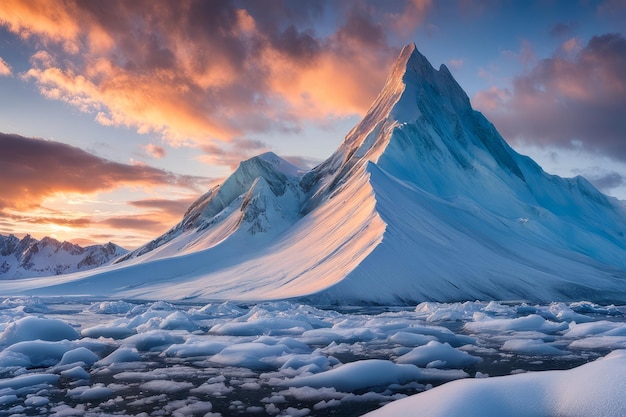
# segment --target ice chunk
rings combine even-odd
[[[307,408],[299,409],[292,407],[288,407],[285,411],[284,409],[284,414],[289,416],[296,417],[302,417],[307,416],[309,415],[311,410]]]
[[[41,318],[32,316],[28,316],[11,323],[0,335],[0,344],[9,345],[19,342],[38,340],[52,341],[69,340],[74,340],[79,338],[78,332],[66,322],[60,320]]]
[[[602,335],[600,336],[596,336],[588,337],[583,339],[575,340],[569,344],[569,348],[574,349],[626,349],[626,336],[606,336]]]
[[[116,301],[106,301],[102,302],[94,303],[89,306],[87,310],[90,312],[100,314],[125,314],[131,311],[137,305],[123,301],[120,300]]]
[[[0,366],[19,366],[28,367],[51,366],[57,364],[61,359],[65,353],[74,347],[68,341],[55,342],[35,340],[36,341],[25,341],[16,343],[3,350],[0,354]]]
[[[65,352],[62,357],[58,365],[63,365],[81,362],[86,365],[92,365],[99,360],[98,356],[90,350],[84,347],[79,347],[66,352]]]
[[[111,326],[101,325],[83,329],[80,334],[84,337],[97,338],[102,337],[116,339],[123,339],[131,336],[136,334],[137,332],[133,329],[123,326]]]
[[[35,374],[29,374],[17,376],[13,378],[4,379],[0,379],[0,389],[7,388],[11,388],[15,390],[26,387],[40,385],[44,385],[55,384],[59,381],[59,376],[51,374],[33,373]]]
[[[126,362],[130,362],[141,361],[141,357],[136,348],[121,347],[116,350],[104,358],[95,363],[95,365],[101,367],[108,366],[115,363]]]
[[[295,369],[301,369],[305,367],[308,372],[312,372],[314,373],[327,370],[333,365],[339,364],[335,358],[325,356],[318,354],[294,354],[285,356],[287,359],[284,363],[281,368],[284,369],[290,368]]]
[[[454,347],[458,347],[469,344],[474,344],[477,340],[474,338],[469,336],[456,334],[447,328],[440,326],[430,326],[412,325],[401,330],[404,332],[436,337],[440,343],[448,343]]]
[[[122,343],[126,346],[133,346],[139,351],[145,352],[150,351],[157,351],[164,350],[171,345],[176,344],[181,344],[184,340],[181,336],[168,331],[156,330],[127,337]]]
[[[179,311],[177,311],[167,316],[160,324],[159,327],[165,330],[186,330],[191,332],[195,330],[199,329],[199,326],[192,321],[188,315]]]
[[[550,320],[559,321],[572,321],[581,322],[592,321],[592,318],[578,313],[576,312],[564,303],[560,302],[553,302],[546,308],[544,307],[538,308],[538,313]]]
[[[109,388],[99,384],[94,386],[83,386],[68,390],[67,395],[71,398],[76,399],[82,401],[90,401],[102,400],[111,397],[115,392]]]
[[[28,407],[41,407],[46,405],[49,404],[50,400],[48,398],[36,395],[32,395],[25,399],[24,404]]]
[[[235,389],[227,386],[224,382],[214,382],[212,383],[208,382],[203,384],[196,388],[191,389],[190,392],[192,394],[203,394],[217,396],[222,396],[231,392]]]
[[[0,395],[0,406],[7,405],[17,402],[19,400],[17,396],[14,394],[8,394],[4,395]]]
[[[540,331],[546,333],[552,333],[567,329],[568,323],[558,323],[547,320],[536,314],[533,314],[523,317],[508,319],[504,318],[500,319],[494,319],[483,316],[479,316],[479,321],[471,322],[465,324],[465,329],[474,332],[482,332],[527,331]]]
[[[153,380],[144,383],[140,385],[140,389],[152,392],[161,393],[171,394],[187,390],[194,387],[194,384],[189,382],[180,382],[169,380]]]
[[[573,340],[568,347],[575,349],[622,349],[626,348],[626,324],[624,323],[601,320],[596,322],[576,324],[578,323],[570,323],[568,331],[564,333],[564,338]]]
[[[25,296],[21,297],[10,297],[2,299],[0,303],[0,310],[10,309],[14,309],[21,312],[28,313],[47,313],[49,310],[47,306],[42,299],[36,297]]]
[[[450,321],[467,320],[471,319],[476,312],[487,312],[499,314],[512,314],[512,308],[493,302],[486,304],[477,301],[473,302],[468,301],[461,303],[446,303],[424,302],[421,303],[414,309],[418,316],[430,322],[443,320]]]
[[[386,387],[391,384],[400,384],[416,380],[453,379],[467,377],[468,375],[462,371],[441,371],[431,372],[409,364],[396,364],[388,360],[370,359],[345,364],[328,371],[312,375],[297,377],[281,383],[282,386],[302,387],[306,386],[315,388],[326,387],[332,387],[340,391],[348,392],[371,387]]]
[[[404,346],[419,346],[427,344],[428,342],[436,340],[436,337],[432,336],[412,333],[406,332],[397,332],[388,338],[389,342],[397,344]]]
[[[327,328],[315,329],[304,332],[301,339],[307,344],[318,345],[327,345],[333,342],[340,343],[351,343],[365,341],[370,341],[375,339],[380,336],[370,329],[362,327],[346,328],[334,327],[330,329]]]
[[[79,380],[85,379],[89,379],[90,377],[89,373],[84,369],[80,366],[75,366],[75,367],[62,371],[61,372],[61,376],[68,378]]]
[[[189,315],[195,318],[203,318],[230,317],[238,317],[243,315],[247,312],[235,303],[231,301],[227,301],[223,303],[208,304],[201,308],[197,309],[193,308],[189,310]]]
[[[569,353],[544,342],[542,339],[510,339],[505,342],[500,350],[508,351],[520,354],[531,355],[537,355],[556,356],[565,355]]]
[[[403,364],[413,364],[422,367],[449,368],[462,368],[474,365],[482,361],[482,359],[471,355],[466,352],[455,349],[447,343],[442,343],[435,341],[429,341],[426,345],[417,347],[411,351],[397,359],[397,362]]]
[[[291,319],[269,318],[265,319],[258,319],[247,322],[231,322],[215,325],[210,329],[210,333],[222,335],[245,336],[249,336],[269,334],[300,334],[307,330],[312,329],[311,325],[306,322]]]
[[[163,353],[166,356],[184,358],[198,356],[207,356],[217,354],[229,345],[222,341],[218,341],[212,338],[191,338],[182,344],[175,344],[168,347]]]
[[[212,409],[212,404],[207,401],[198,401],[193,403],[182,406],[172,411],[172,416],[176,417],[199,416],[207,416],[205,417],[219,416],[219,414],[210,413]]]
[[[199,309],[190,309],[189,314],[194,317],[204,318],[227,317],[237,317],[243,315],[247,311],[240,307],[236,303],[229,301],[226,302],[214,304],[212,303],[206,305]]]
[[[603,314],[613,316],[620,316],[624,314],[614,305],[603,306],[587,301],[581,301],[579,302],[574,302],[570,304],[570,308],[574,311],[578,313],[590,313]]]
[[[224,365],[243,367],[258,371],[276,369],[281,365],[276,361],[277,357],[293,351],[290,348],[283,344],[268,345],[263,343],[249,342],[251,343],[242,343],[226,347],[219,353],[210,358],[210,361]]]
[[[603,334],[616,336],[617,335],[622,335],[626,336],[626,323],[621,323],[603,320],[589,323],[572,323],[569,325],[569,329],[565,334],[565,338],[576,339],[584,337]]]

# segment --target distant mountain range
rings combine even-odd
[[[57,275],[86,270],[110,263],[114,259],[126,254],[128,251],[110,242],[104,245],[96,245],[84,247],[68,242],[60,242],[47,236],[40,240],[35,239],[28,235],[20,239],[13,235],[5,236],[0,234],[0,279],[11,279]]]
[[[369,303],[396,304],[427,300],[446,301],[485,299],[544,301],[588,300],[598,302],[626,302],[626,211],[622,202],[601,193],[582,177],[567,179],[547,174],[534,161],[515,152],[482,114],[472,109],[469,99],[445,66],[434,69],[412,44],[403,49],[386,84],[362,121],[350,131],[336,153],[313,170],[303,171],[270,152],[242,162],[232,175],[193,204],[179,223],[163,235],[105,267],[52,279],[0,283],[0,293],[31,294],[87,294],[146,299],[230,299],[234,300],[303,299],[318,303],[339,304]]]

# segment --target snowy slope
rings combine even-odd
[[[113,260],[125,254],[126,250],[110,242],[104,245],[96,245],[84,247],[67,242],[61,242],[49,237],[45,237],[40,241],[28,235],[20,239],[12,235],[6,236],[0,235],[0,279],[12,279],[56,275],[91,269],[109,263]]]
[[[444,65],[438,71],[411,45],[403,49],[386,84],[362,121],[348,134],[340,147],[329,159],[309,172],[303,172],[270,152],[243,162],[221,186],[212,189],[189,208],[182,221],[162,236],[126,256],[121,263],[97,270],[54,279],[0,284],[3,293],[60,294],[92,294],[153,299],[189,298],[258,300],[303,297],[319,303],[400,303],[428,300],[446,301],[471,299],[588,300],[603,302],[626,302],[626,210],[617,200],[607,197],[582,178],[565,179],[546,174],[535,162],[514,152],[484,116],[471,108],[469,99]]]

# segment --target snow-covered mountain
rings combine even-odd
[[[0,235],[0,279],[11,279],[57,275],[87,270],[106,264],[128,252],[128,251],[110,242],[104,245],[95,245],[84,247],[68,242],[61,242],[49,237],[45,237],[41,240],[34,239],[29,234],[20,239],[13,235],[6,236]]]
[[[513,151],[487,119],[471,107],[469,99],[444,65],[438,71],[411,45],[403,49],[384,88],[367,113],[328,160],[305,173],[270,152],[245,161],[221,186],[213,188],[189,208],[182,221],[162,236],[122,258],[121,262],[95,271],[73,274],[56,279],[0,284],[1,293],[60,294],[84,293],[153,299],[191,298],[252,300],[302,298],[321,303],[401,303],[428,300],[446,301],[475,299],[584,300],[626,303],[626,210],[618,200],[603,195],[582,177],[567,179],[547,174],[534,161]]]

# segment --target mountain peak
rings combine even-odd
[[[269,151],[255,157],[268,163],[272,165],[275,169],[288,177],[297,177],[302,170],[298,167],[287,161],[273,152]]]
[[[440,127],[447,129],[451,126],[456,126],[460,129],[466,128],[461,120],[469,120],[473,111],[468,97],[455,80],[446,66],[442,65],[438,71],[433,67],[426,57],[420,53],[415,44],[411,43],[402,49],[383,88],[361,121],[350,131],[337,151],[330,159],[316,168],[315,176],[319,178],[329,173],[337,173],[335,180],[329,183],[331,187],[341,181],[341,177],[355,166],[367,160],[377,162],[384,153],[391,138],[393,130],[404,125],[418,125],[421,130],[430,125],[437,132]],[[430,133],[426,132],[413,139],[420,141],[429,141]],[[453,148],[463,144],[448,144]]]
[[[369,130],[383,119],[388,118],[399,123],[415,122],[422,116],[430,119],[438,117],[437,112],[441,109],[459,114],[466,113],[472,110],[469,98],[453,77],[448,68],[442,64],[439,70],[435,69],[424,55],[420,53],[415,44],[411,43],[402,49],[381,92],[372,105],[360,125]]]
[[[51,237],[46,236],[39,240],[35,239],[28,235],[20,239],[12,235],[6,236],[0,235],[0,280],[56,275],[86,270],[109,263],[114,259],[126,253],[126,250],[112,243],[82,247],[67,241],[61,242]]]
[[[385,304],[485,299],[545,301],[589,300],[597,303],[626,303],[626,221],[624,206],[603,196],[586,181],[549,176],[533,161],[516,153],[482,114],[472,109],[468,98],[443,64],[437,71],[412,43],[402,50],[385,85],[363,120],[354,127],[334,155],[309,172],[289,175],[295,168],[271,152],[243,161],[230,177],[197,200],[170,231],[125,257],[118,264],[88,273],[16,286],[0,282],[0,293],[22,292],[31,285],[28,293],[89,294],[158,299],[189,298],[255,300],[301,298],[320,304],[367,303]]]
[[[406,84],[407,78],[411,78],[415,76],[425,79],[431,78],[436,71],[435,69],[424,55],[422,55],[414,43],[411,43],[403,47],[395,62],[392,70],[386,82],[386,85],[398,83]]]

